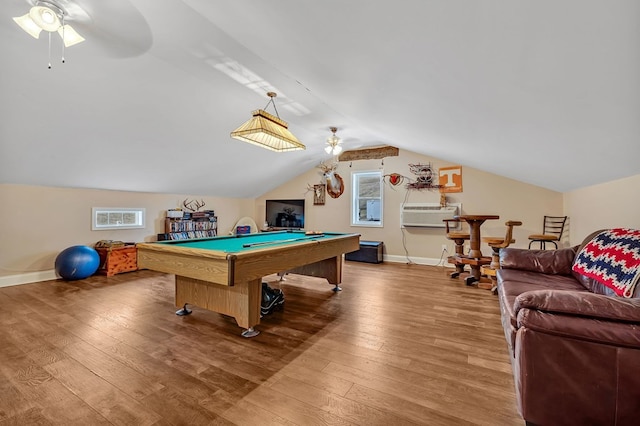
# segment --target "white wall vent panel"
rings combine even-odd
[[[461,214],[461,203],[454,203],[450,204],[445,207],[441,207],[439,203],[406,203],[401,206],[401,227],[423,227],[444,228],[445,224],[444,219],[453,219],[454,216]]]

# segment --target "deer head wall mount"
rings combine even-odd
[[[188,210],[193,212],[197,212],[201,208],[205,206],[205,202],[202,200],[199,201],[197,200],[188,201],[186,198],[183,202],[183,206]]]
[[[326,182],[326,191],[329,196],[333,198],[338,198],[344,191],[344,185],[343,178],[339,174],[335,172],[337,167],[338,163],[328,164],[322,161],[318,167],[322,170],[323,174],[323,178]]]

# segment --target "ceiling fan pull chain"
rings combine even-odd
[[[62,20],[62,44],[62,52],[61,61],[64,65],[65,61],[64,55],[65,53],[65,28],[64,15],[63,13]]]
[[[51,61],[51,32],[48,32],[48,69],[50,69],[52,68]]]

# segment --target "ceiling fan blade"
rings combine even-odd
[[[133,57],[138,56],[149,50],[153,41],[151,30],[145,18],[129,0],[77,0],[73,1],[67,1],[62,5],[68,9],[73,26],[87,41],[93,43],[110,56],[117,57]],[[86,15],[79,14],[76,18],[73,13],[73,6],[81,8]]]

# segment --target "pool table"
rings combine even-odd
[[[359,234],[328,233],[308,234],[303,231],[278,231],[253,234],[226,236],[194,240],[163,241],[152,243],[137,243],[138,267],[167,273],[175,274],[175,305],[182,308],[177,314],[188,314],[187,303],[234,317],[239,326],[245,329],[241,335],[249,338],[259,333],[253,327],[260,323],[261,283],[263,277],[270,274],[287,272],[326,278],[338,291],[342,276],[342,255],[359,249]]]

